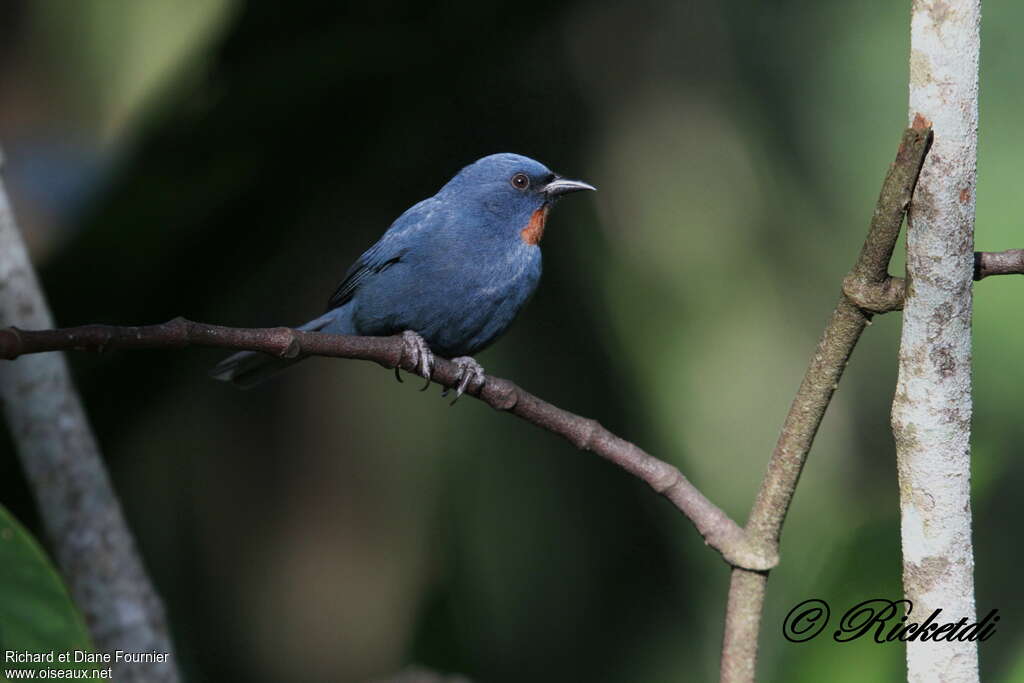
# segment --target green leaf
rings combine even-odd
[[[63,582],[41,546],[4,507],[0,504],[0,681],[17,680],[16,674],[7,675],[11,669],[97,670],[108,665],[81,663],[82,653],[94,651],[83,619],[73,604]],[[12,654],[19,659],[22,653],[40,654],[52,661],[34,662],[12,661]],[[63,654],[69,661],[59,661]]]

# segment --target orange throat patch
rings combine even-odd
[[[534,211],[526,227],[522,229],[520,234],[523,242],[530,245],[538,245],[542,239],[545,228],[546,220],[549,208],[548,204],[544,204],[542,207]]]

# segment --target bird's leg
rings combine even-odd
[[[464,356],[452,359],[452,362],[459,368],[458,383],[456,389],[456,395],[450,405],[454,405],[471,384],[475,388],[481,388],[485,381],[485,374],[482,366],[470,356]],[[450,389],[446,388],[442,393],[442,397],[447,396]]]
[[[432,351],[422,337],[412,330],[406,330],[401,334],[404,347],[402,357],[412,359],[414,365],[426,382],[421,391],[426,390],[430,384],[434,358]],[[398,365],[395,369],[396,378],[401,382]]]

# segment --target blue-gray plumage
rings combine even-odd
[[[411,207],[352,265],[330,300],[327,313],[297,329],[339,334],[384,336],[402,333],[409,353],[416,357],[421,374],[429,380],[433,352],[452,359],[462,368],[456,399],[471,382],[481,382],[484,372],[471,356],[489,345],[506,330],[537,287],[541,274],[540,242],[550,206],[559,197],[570,192],[595,189],[586,183],[560,178],[541,163],[523,156],[505,153],[487,156],[462,169],[437,194]],[[215,378],[250,387],[300,359],[286,360],[251,352],[241,352],[226,359],[211,372]]]

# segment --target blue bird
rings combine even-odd
[[[561,195],[596,188],[584,182],[562,178],[539,162],[515,153],[489,155],[463,168],[433,196],[412,206],[352,265],[329,300],[327,313],[297,329],[335,334],[381,336],[401,334],[407,356],[412,359],[429,386],[434,353],[451,359],[460,369],[455,401],[472,384],[479,388],[484,380],[483,368],[471,357],[503,334],[536,289],[541,275],[540,245],[550,207]],[[247,389],[301,359],[282,359],[255,352],[239,352],[227,358],[210,371],[212,376]]]

